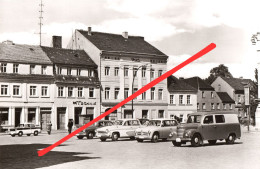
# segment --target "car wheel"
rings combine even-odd
[[[101,138],[99,139],[103,142],[106,141],[106,138]]]
[[[24,133],[20,131],[18,134],[18,135],[20,138],[23,134]]]
[[[172,141],[172,144],[177,147],[180,147],[181,146],[181,142]]]
[[[137,139],[137,142],[143,142],[143,140],[141,139]]]
[[[83,139],[83,136],[77,136],[78,139]]]
[[[89,134],[88,132],[87,138],[89,139],[93,139],[94,135],[91,131]]]
[[[15,137],[14,133],[13,135],[10,136]]]
[[[150,140],[154,143],[158,142],[159,138],[159,136],[156,132],[154,135],[153,133],[152,140]]]
[[[38,131],[34,131],[34,136],[38,136]]]
[[[200,135],[198,134],[194,134],[191,140],[191,144],[193,147],[197,147],[201,145],[202,140]]]
[[[234,134],[230,134],[226,140],[226,143],[229,144],[234,144],[235,140],[235,135]]]
[[[32,134],[27,134],[27,136],[30,136]]]
[[[112,136],[112,141],[117,141],[119,137],[119,134],[117,133],[113,133]]]
[[[130,137],[131,140],[135,140],[135,137]]]
[[[218,140],[208,140],[208,143],[211,145],[215,145],[217,141]]]

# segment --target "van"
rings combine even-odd
[[[241,130],[240,125],[237,114],[231,113],[209,112],[196,112],[198,113],[193,113],[188,116],[187,123],[179,124],[176,131],[172,131],[169,136],[168,140],[171,140],[174,146],[181,146],[182,144],[186,144],[186,142],[191,142],[191,145],[195,147],[202,145],[204,140],[207,140],[211,145],[216,144],[217,140],[225,140],[227,144],[233,144],[236,139],[240,139],[241,135]]]

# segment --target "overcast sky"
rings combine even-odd
[[[120,34],[125,31],[132,35],[144,36],[147,41],[169,56],[168,69],[170,69],[194,54],[212,42],[216,44],[217,48],[196,62],[189,65],[175,74],[179,77],[184,77],[199,76],[204,79],[209,75],[210,69],[221,64],[226,65],[234,76],[254,79],[254,70],[258,61],[256,47],[251,44],[251,36],[260,30],[260,0],[54,0],[43,0],[44,5],[43,22],[43,38],[42,45],[47,46],[51,45],[51,35],[59,35],[63,37],[63,47],[67,47],[66,46],[75,29],[86,29],[90,25],[93,31],[107,32]],[[39,32],[39,6],[40,0],[0,0],[0,41],[11,40],[15,43],[39,45],[39,36],[35,33]]]

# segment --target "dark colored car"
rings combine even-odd
[[[78,139],[84,139],[82,138],[87,137],[88,139],[92,139],[96,134],[96,131],[95,130],[102,127],[108,126],[112,126],[113,124],[113,122],[109,120],[102,120],[98,121],[95,125],[90,126],[83,131],[77,134],[76,135]]]

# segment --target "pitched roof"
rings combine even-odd
[[[222,103],[235,103],[235,101],[225,92],[216,92],[220,99],[221,99]]]
[[[197,89],[202,90],[207,90],[214,91],[214,88],[201,79],[202,78],[197,77],[194,77],[190,78],[184,79],[184,82],[188,83],[188,84]]]
[[[45,47],[41,46],[42,49],[50,59],[53,63],[58,64],[66,65],[81,66],[92,66],[96,67],[97,66],[89,56],[84,50],[74,50],[61,48]]]
[[[222,79],[228,83],[231,87],[235,89],[235,93],[238,93],[243,94],[244,92],[244,86],[248,84],[252,85],[253,86],[254,84],[252,80],[250,79],[234,78],[229,78],[221,77]]]
[[[85,37],[99,49],[101,50],[108,51],[124,52],[129,53],[154,54],[152,55],[161,55],[167,58],[169,56],[167,56],[159,50],[144,40],[144,38],[139,36],[128,36],[128,38],[127,39],[122,36],[123,35],[116,34],[97,32],[91,32],[91,36],[90,34],[89,36],[87,31],[79,30],[78,31]]]
[[[197,92],[197,89],[184,82],[184,81],[179,79],[174,76],[169,76],[167,79],[167,84],[169,93],[170,92]]]
[[[15,44],[8,44],[0,43],[0,61],[10,62],[21,63],[31,63],[35,64],[39,63],[44,64],[52,64],[52,63],[48,57],[42,50],[40,46],[27,45]]]

